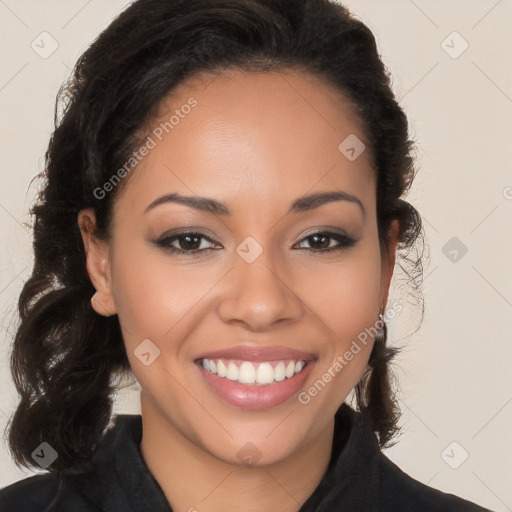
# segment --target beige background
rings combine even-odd
[[[422,327],[414,334],[418,319],[413,307],[405,309],[390,326],[393,341],[408,346],[398,359],[404,432],[399,443],[386,454],[412,477],[447,492],[454,493],[498,511],[512,511],[512,446],[510,439],[512,420],[512,381],[510,365],[512,354],[512,171],[512,73],[510,51],[512,44],[512,0],[349,0],[345,3],[374,30],[383,58],[394,75],[394,87],[409,116],[418,146],[419,173],[410,199],[423,215],[430,252],[424,285],[426,312]],[[16,326],[16,303],[23,281],[30,275],[32,259],[30,230],[22,223],[30,221],[27,212],[36,190],[28,183],[42,167],[44,154],[52,128],[54,98],[59,86],[82,51],[128,2],[120,0],[0,0],[1,67],[0,72],[1,150],[0,185],[0,312],[2,335],[0,349],[0,428],[2,432],[18,400],[7,368],[9,346]],[[0,487],[33,473],[16,469],[3,442],[0,448]],[[138,412],[138,391],[134,388],[120,396],[115,411]],[[42,48],[41,37],[46,51],[52,50],[52,38],[59,44],[54,53],[44,59],[30,47],[33,40]],[[466,254],[456,253],[446,244],[454,236],[469,249]]]

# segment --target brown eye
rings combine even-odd
[[[197,255],[212,250],[212,247],[201,247],[203,240],[214,243],[209,237],[201,233],[189,232],[185,232],[162,238],[156,242],[156,245],[172,252],[180,254]]]
[[[301,242],[308,241],[310,248],[305,247],[304,249],[311,252],[319,253],[347,249],[355,244],[356,240],[346,235],[330,232],[318,232],[304,238]],[[331,244],[333,240],[337,242],[337,245],[332,246]]]

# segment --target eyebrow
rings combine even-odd
[[[217,215],[232,215],[230,209],[222,203],[214,199],[205,197],[193,196],[186,196],[176,193],[169,193],[156,199],[145,208],[144,213],[162,204],[169,203],[176,203],[185,205],[200,211]],[[337,201],[345,201],[353,203],[359,206],[364,218],[366,215],[366,211],[360,199],[353,195],[343,191],[330,191],[314,193],[300,197],[293,201],[287,213],[299,213],[315,209],[325,204]]]

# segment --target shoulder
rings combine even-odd
[[[60,512],[64,511],[83,512],[99,512],[101,508],[98,503],[98,493],[102,491],[94,480],[94,475],[86,472],[76,472],[63,471],[58,473],[48,473],[31,476],[0,489],[0,512]]]
[[[385,511],[408,510],[412,507],[417,512],[425,512],[435,510],[439,512],[491,512],[490,510],[455,495],[443,492],[414,479],[403,471],[386,456],[382,454],[379,466],[380,487],[382,504]]]
[[[112,501],[112,495],[123,493],[118,484],[115,463],[117,455],[121,463],[125,462],[129,447],[133,453],[137,450],[136,442],[131,438],[136,434],[141,435],[141,415],[119,415],[104,433],[91,458],[76,465],[58,472],[48,472],[31,476],[0,489],[0,512],[59,512],[63,511],[84,512],[96,512],[103,510],[105,501]],[[132,446],[128,447],[129,442]]]
[[[61,485],[61,478],[59,474],[53,474],[47,473],[28,477],[0,489],[0,510],[11,512],[39,512],[46,509],[58,494],[59,489]]]

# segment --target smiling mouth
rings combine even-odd
[[[270,385],[280,382],[286,379],[290,379],[304,370],[307,365],[307,361],[298,359],[285,359],[278,361],[268,361],[256,362],[237,359],[217,359],[201,358],[195,362],[207,371],[219,377],[240,383],[240,384],[261,386]]]

